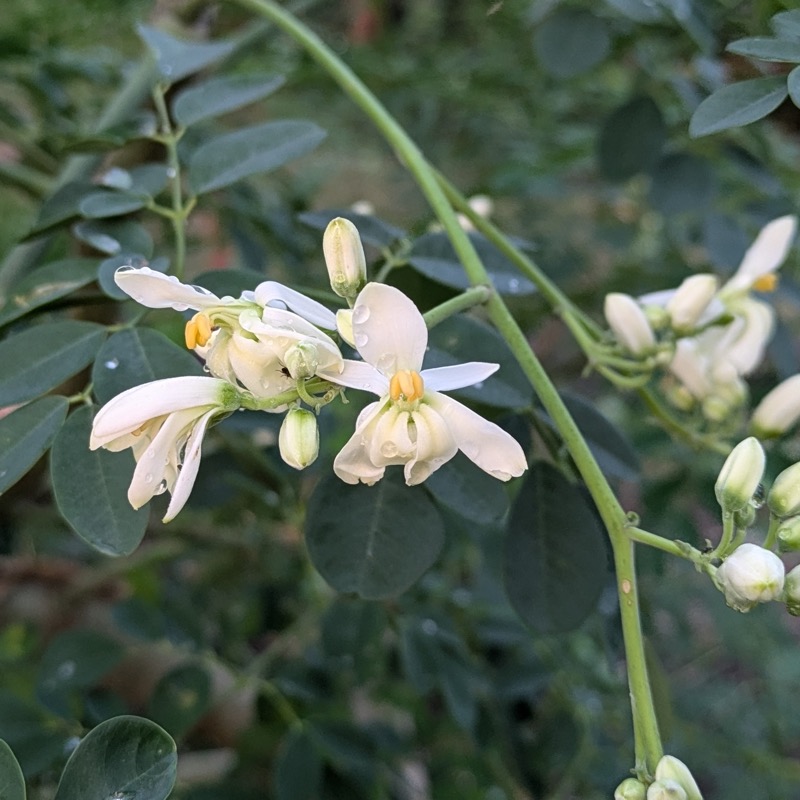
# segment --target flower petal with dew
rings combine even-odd
[[[364,362],[344,360],[344,369],[337,375],[319,369],[318,374],[334,383],[371,392],[382,398],[364,409],[358,417],[355,433],[334,460],[334,472],[346,482],[373,484],[382,477],[387,466],[403,465],[407,485],[419,484],[460,450],[478,466],[503,481],[518,476],[527,468],[525,454],[514,438],[494,424],[485,420],[441,391],[465,387],[482,381],[498,369],[498,365],[479,362],[422,370],[423,357],[427,346],[428,332],[422,315],[410,299],[393,287],[372,283],[362,290],[353,308],[353,339]]]
[[[127,496],[133,508],[139,508],[156,495],[168,490],[173,495],[163,521],[169,521],[181,510],[189,496],[199,468],[202,441],[208,426],[215,418],[225,416],[239,407],[240,395],[236,387],[223,379],[189,376],[154,381],[132,388],[116,396],[101,408],[94,419],[89,449],[105,448],[115,452],[131,447],[137,464]]]

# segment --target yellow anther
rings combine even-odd
[[[421,376],[418,372],[409,370],[401,370],[394,374],[390,381],[390,396],[393,401],[398,401],[402,399],[408,402],[412,402],[421,399],[424,394],[424,382]]]
[[[753,283],[752,287],[755,291],[764,292],[771,292],[776,289],[778,282],[778,275],[773,272],[764,275],[760,277]]]
[[[203,346],[209,341],[212,331],[211,321],[205,313],[199,312],[190,320],[186,323],[185,332],[185,342],[188,349],[194,349],[198,346]]]

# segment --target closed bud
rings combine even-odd
[[[670,755],[666,755],[661,758],[656,767],[655,776],[656,780],[672,780],[676,782],[683,788],[686,793],[687,800],[702,800],[702,795],[692,774],[686,765],[681,761],[675,757]]]
[[[800,616],[800,564],[794,568],[786,575],[783,599],[786,605],[787,611],[794,616]]]
[[[781,552],[790,552],[800,550],[800,516],[796,516],[782,521],[776,533],[779,548]]]
[[[279,434],[279,448],[282,459],[290,466],[299,470],[303,469],[313,462],[317,457],[319,448],[319,437],[316,416],[313,412],[305,409],[294,408],[289,410],[284,419]]]
[[[666,305],[666,309],[669,314],[673,328],[680,333],[693,329],[713,299],[718,289],[718,279],[712,274],[698,274],[685,279]]]
[[[787,379],[776,386],[763,398],[756,408],[751,419],[751,426],[754,433],[763,438],[769,438],[781,435],[795,425],[800,418],[800,373]]]
[[[634,777],[629,777],[621,782],[615,791],[614,800],[645,800],[647,791],[646,785]]]
[[[749,437],[738,444],[730,453],[721,470],[715,486],[716,497],[724,512],[739,511],[749,504],[758,487],[763,476],[765,465],[765,456],[762,446],[756,438]]]
[[[774,481],[767,498],[767,503],[770,510],[775,516],[783,519],[800,514],[800,461],[782,471]]]
[[[648,788],[646,796],[648,800],[688,800],[687,792],[684,789],[678,782],[671,779],[655,780]]]
[[[328,224],[323,237],[323,250],[330,281],[331,287],[336,294],[342,297],[351,299],[355,298],[366,281],[366,259],[358,231],[353,223],[346,219],[340,217],[334,219]]]
[[[605,296],[604,313],[609,326],[620,344],[634,355],[642,355],[653,349],[655,345],[655,339],[652,329],[642,308],[633,297],[622,293],[611,293]]]
[[[310,341],[301,341],[287,349],[284,355],[284,363],[289,373],[294,380],[302,380],[313,376],[316,372],[319,365],[319,355],[316,345]]]
[[[770,551],[751,543],[746,543],[737,548],[716,571],[716,583],[725,596],[726,602],[731,608],[744,613],[750,610],[758,604],[775,600],[780,597],[783,590],[785,578],[785,570],[780,558]]]

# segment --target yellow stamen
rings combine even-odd
[[[752,285],[753,290],[761,292],[772,292],[776,289],[778,282],[778,275],[775,273],[768,273],[758,278]]]
[[[394,374],[390,381],[390,396],[392,400],[396,402],[402,399],[408,402],[412,402],[421,399],[424,394],[424,382],[421,376],[418,372],[409,370],[401,370]]]
[[[198,346],[204,346],[209,341],[212,331],[211,321],[206,314],[199,312],[190,320],[186,323],[185,332],[185,342],[188,349],[194,349]]]

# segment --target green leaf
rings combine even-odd
[[[176,779],[177,759],[175,743],[165,731],[149,720],[132,716],[123,716],[110,719],[97,726],[82,740],[67,762],[55,795],[55,800],[165,800],[169,795]]]
[[[28,273],[10,289],[8,297],[0,307],[0,326],[25,316],[28,312],[70,294],[95,280],[97,272],[97,260],[88,258],[72,258],[49,263]]]
[[[778,37],[790,39],[800,39],[800,10],[792,10],[775,14],[771,19],[770,24]]]
[[[800,67],[796,67],[789,74],[787,81],[787,86],[790,97],[794,105],[800,108]]]
[[[539,61],[546,71],[557,78],[569,78],[587,71],[601,62],[608,56],[611,46],[611,39],[606,23],[601,19],[590,12],[576,9],[563,9],[556,12],[544,21],[536,30],[534,36],[534,50]]]
[[[752,37],[738,40],[731,43],[727,46],[726,50],[733,53],[765,61],[778,62],[787,62],[800,63],[800,41],[790,41],[782,39],[767,37]]]
[[[145,227],[129,218],[124,220],[86,221],[76,223],[73,228],[73,233],[77,238],[103,254],[111,256],[126,252],[140,253],[148,259],[153,253],[153,241],[152,237]]]
[[[309,506],[305,529],[309,555],[314,566],[333,587],[342,592],[355,592],[367,599],[379,599],[396,596],[410,587],[436,560],[444,542],[444,527],[440,515],[422,487],[408,487],[403,484],[401,470],[390,468],[385,476],[374,486],[348,485],[332,474],[323,478],[314,491]]]
[[[598,144],[598,160],[600,169],[608,179],[618,181],[625,180],[641,172],[649,171],[659,159],[667,136],[666,126],[659,108],[650,97],[643,96],[634,99],[615,109],[605,121],[601,129]]]
[[[322,140],[327,133],[311,122],[296,120],[281,120],[243,129],[219,136],[198,147],[191,156],[189,166],[190,183],[195,194],[203,194],[229,185],[254,174],[269,172],[313,150]]]
[[[501,365],[497,372],[481,383],[453,391],[457,396],[500,408],[524,408],[530,406],[532,399],[532,388],[504,340],[494,328],[469,315],[460,315],[448,319],[431,330],[428,351],[425,356],[424,367],[431,368],[473,361],[484,361]]]
[[[97,191],[96,185],[82,181],[76,181],[65,184],[43,203],[38,216],[32,228],[28,233],[26,239],[38,235],[71,219],[80,215],[79,204],[86,196]]]
[[[92,193],[82,199],[79,205],[79,210],[82,215],[89,218],[105,218],[123,215],[143,208],[146,204],[146,199],[139,195],[127,192],[117,191],[105,191],[101,190]]]
[[[606,550],[600,525],[577,487],[568,481],[558,469],[547,463],[539,462],[532,466],[512,507],[504,552],[504,574],[506,589],[511,604],[525,623],[538,632],[547,633],[574,630],[592,612],[606,581]]]
[[[193,355],[175,344],[160,332],[149,328],[136,328],[117,332],[107,340],[97,355],[92,371],[92,378],[95,394],[100,403],[104,403],[125,390],[144,383],[165,378],[203,374],[201,365]]]
[[[322,796],[323,762],[321,755],[309,733],[304,728],[292,728],[283,740],[275,763],[273,783],[274,800],[316,800]]]
[[[45,394],[87,366],[93,360],[105,337],[105,328],[92,322],[66,321],[37,325],[0,342],[0,407],[25,402]]]
[[[21,768],[11,749],[5,741],[0,740],[0,799],[5,800],[25,800],[26,796],[25,782]]]
[[[193,42],[176,38],[162,31],[140,23],[137,27],[137,32],[152,53],[159,71],[164,78],[173,83],[212,64],[233,52],[236,47],[236,42]]]
[[[123,646],[110,637],[91,630],[78,630],[72,629],[57,635],[49,644],[40,661],[36,689],[38,699],[49,709],[70,719],[73,715],[69,699],[76,690],[85,689],[93,686],[121,661],[125,653]]]
[[[137,268],[147,266],[156,271],[165,273],[169,267],[169,259],[162,256],[149,261],[139,252],[125,252],[103,260],[100,264],[97,271],[98,283],[105,294],[116,300],[129,300],[130,296],[121,289],[116,283],[114,277],[116,270],[122,266],[132,266]]]
[[[786,99],[788,92],[784,75],[749,80],[726,86],[716,91],[704,100],[695,111],[690,122],[689,132],[691,137],[698,137],[735,127],[747,125],[768,115]]]
[[[26,473],[49,448],[64,421],[69,404],[66,398],[55,396],[46,396],[20,408],[0,420],[0,496]]]
[[[324,231],[332,219],[339,217],[346,218],[356,226],[363,242],[380,248],[389,246],[400,239],[405,238],[408,234],[404,230],[375,216],[357,213],[348,208],[330,208],[324,210],[305,212],[298,215],[298,219],[303,223],[319,231]]]
[[[185,89],[178,93],[172,105],[173,115],[177,123],[183,126],[187,126],[202,120],[216,117],[261,99],[274,92],[285,83],[285,78],[280,75],[251,74],[219,77]]]
[[[170,671],[159,680],[148,703],[148,716],[166,729],[176,739],[183,737],[202,717],[210,707],[211,699],[211,680],[206,670],[196,664],[184,664]]]
[[[51,476],[56,503],[64,518],[80,537],[98,551],[113,556],[126,555],[134,551],[143,538],[149,515],[147,506],[135,511],[127,501],[127,491],[133,472],[133,458],[128,452],[114,453],[101,449],[89,451],[89,440],[95,408],[83,407],[74,412],[67,420],[54,442],[51,455]]]
[[[408,258],[409,264],[416,270],[432,280],[450,287],[464,289],[471,285],[462,265],[446,233],[435,232],[423,235],[414,242]],[[527,295],[536,291],[531,281],[520,273],[514,264],[510,261],[492,244],[480,234],[470,232],[469,237],[488,273],[496,290],[505,295]]]
[[[688,153],[670,153],[661,159],[653,171],[650,189],[650,201],[654,208],[666,215],[706,211],[712,205],[717,189],[715,170],[708,160]]]

